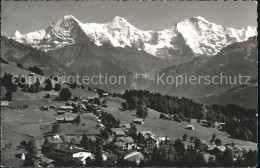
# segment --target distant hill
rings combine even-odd
[[[254,80],[253,80],[250,85],[242,85],[238,87],[233,88],[229,90],[222,94],[218,95],[212,95],[208,97],[201,99],[201,102],[205,104],[218,104],[222,105],[235,104],[244,107],[256,109],[258,104],[258,81]]]
[[[47,54],[41,51],[27,45],[20,43],[17,42],[11,39],[9,39],[4,36],[2,37],[1,38],[1,57],[10,62],[20,63],[27,67],[32,66],[30,67],[36,66],[41,69],[44,74],[48,76],[52,75],[61,74],[61,75],[70,74],[72,75],[73,73],[70,69],[63,65],[58,61],[51,57]]]

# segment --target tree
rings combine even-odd
[[[12,92],[9,90],[8,89],[5,95],[4,99],[8,101],[12,101]]]
[[[34,161],[34,157],[32,155],[28,154],[26,154],[24,164],[23,162],[23,167],[35,167]]]
[[[214,132],[211,138],[211,141],[214,142],[215,142],[216,138],[216,134]]]
[[[73,103],[72,106],[73,107],[72,111],[73,113],[77,113],[79,111],[79,107]]]
[[[217,146],[221,146],[222,144],[222,143],[221,139],[217,138],[215,141],[215,143]]]
[[[60,124],[58,123],[54,123],[52,126],[52,132],[55,133],[59,133],[61,130]]]
[[[79,114],[75,119],[74,121],[78,126],[81,122],[81,118]]]
[[[128,105],[126,102],[122,102],[122,108],[126,110],[127,110],[129,106]]]
[[[95,160],[94,163],[95,161],[95,166],[102,166],[103,161],[101,149],[101,143],[100,138],[97,138],[95,144],[95,154],[94,152],[95,156]]]
[[[27,144],[28,145],[26,141],[21,141],[20,145],[24,147],[25,148],[27,148]]]
[[[46,79],[45,82],[46,86],[44,88],[45,91],[51,91],[52,89],[52,83],[50,79]]]
[[[29,88],[29,92],[34,93],[36,93],[36,88],[35,84],[31,84]]]
[[[69,89],[67,88],[63,88],[60,92],[59,96],[60,100],[64,101],[68,101],[71,97],[72,94],[71,93]]]
[[[102,104],[106,104],[107,102],[107,100],[103,100],[102,103]]]
[[[35,140],[29,140],[27,146],[26,151],[27,149],[28,154],[30,154],[32,156],[36,155],[37,151],[36,144],[35,145]]]
[[[107,140],[108,138],[109,140],[109,134],[106,130],[102,130],[100,131],[101,137],[102,137]]]
[[[56,91],[60,91],[61,89],[61,85],[62,84],[58,83],[56,84],[55,85],[54,91],[55,90]]]
[[[141,118],[146,118],[148,114],[147,109],[144,105],[141,105],[137,107],[137,110],[136,115]]]
[[[197,138],[196,138],[194,142],[195,146],[194,147],[195,149],[199,149],[199,151],[202,147],[202,144],[200,140]]]
[[[131,127],[128,132],[131,137],[135,138],[136,136],[137,129],[135,125],[136,124],[130,123],[130,127]]]
[[[183,136],[183,141],[187,141],[186,140],[188,136],[189,135],[185,134]]]
[[[245,157],[244,162],[245,166],[255,167],[257,165],[258,155],[257,156],[257,151],[255,151],[249,150],[245,155]]]
[[[191,136],[190,139],[191,142],[195,141],[194,140],[194,136]]]
[[[87,140],[88,140],[86,135],[85,132],[84,133],[80,142],[80,143],[85,149],[86,143],[87,145]]]
[[[100,99],[98,98],[94,98],[94,104],[100,105],[101,103],[100,104]]]
[[[232,166],[234,161],[234,152],[230,149],[226,149],[224,153],[222,155],[220,160],[218,161],[223,164],[221,165],[223,166]]]
[[[77,87],[77,83],[75,82],[70,85],[72,89],[75,89]]]
[[[88,87],[88,91],[92,91],[92,88],[90,87]]]

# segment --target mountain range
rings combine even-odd
[[[53,23],[45,29],[39,30],[22,35],[18,30],[10,37],[5,39],[2,43],[6,49],[2,56],[9,61],[19,62],[23,61],[38,65],[36,56],[41,55],[46,58],[45,63],[58,61],[55,64],[59,71],[52,69],[54,74],[63,71],[67,73],[78,73],[82,75],[104,74],[113,75],[124,75],[128,78],[127,86],[120,86],[120,89],[112,89],[116,86],[105,86],[109,89],[120,91],[127,88],[135,88],[148,89],[173,95],[192,97],[198,100],[205,100],[205,96],[211,95],[222,94],[236,86],[183,86],[176,88],[169,86],[154,85],[154,81],[135,81],[132,77],[133,73],[150,73],[148,74],[161,73],[176,75],[186,73],[196,75],[214,75],[220,72],[227,73],[227,75],[236,75],[240,73],[252,75],[252,78],[257,78],[257,42],[256,38],[257,32],[256,28],[249,26],[243,29],[228,28],[208,21],[201,16],[195,17],[181,21],[170,27],[160,31],[146,30],[141,30],[132,25],[125,19],[117,16],[112,20],[105,23],[82,23],[72,15],[67,15]],[[33,48],[35,52],[29,54]],[[7,45],[13,43],[17,45]]]

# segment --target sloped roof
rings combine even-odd
[[[127,129],[130,129],[131,128],[130,124],[119,124],[119,127],[123,128],[121,127],[123,127]]]
[[[120,140],[120,142],[129,143],[134,143],[133,139],[131,138],[133,137],[119,137],[115,140],[119,142]]]
[[[140,159],[141,161],[144,157],[142,153],[140,152],[138,152],[134,151],[134,152],[127,154],[124,158],[124,160],[131,161],[129,162],[137,161],[135,162],[140,162]]]
[[[111,132],[115,133],[115,132],[119,131],[123,131],[123,129],[121,128],[111,128]]]

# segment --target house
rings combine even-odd
[[[41,153],[47,156],[50,154],[52,148],[54,148],[57,144],[58,143],[48,142],[44,142],[42,146],[41,152],[43,152]]]
[[[94,97],[88,97],[87,100],[88,98],[88,103],[94,103]]]
[[[224,127],[226,124],[227,123],[220,123],[220,126]]]
[[[74,158],[79,158],[85,166],[86,163],[86,159],[89,158],[93,159],[93,154],[92,156],[91,152],[82,151],[80,152],[75,153],[71,156]]]
[[[162,114],[161,113],[160,118],[163,119],[173,120],[173,116],[175,115],[166,114]]]
[[[157,137],[157,136],[154,138],[158,140],[158,146],[160,143],[164,143],[170,140],[168,136],[162,137]]]
[[[65,114],[65,110],[57,110],[57,115],[64,115]]]
[[[9,107],[11,102],[7,101],[1,101],[1,108],[8,107]]]
[[[140,140],[142,141],[145,149],[145,152],[150,153],[152,152],[154,147],[159,145],[159,141],[154,135],[151,131],[143,131],[138,133],[139,139]]]
[[[116,140],[115,145],[119,148],[123,150],[126,150],[124,149],[128,150],[133,149],[133,148],[135,145],[133,140],[132,137],[117,137]]]
[[[112,128],[110,129],[112,134],[116,137],[125,136],[125,133],[122,128]]]
[[[27,76],[35,76],[35,73],[31,73]]]
[[[134,162],[135,161],[137,165],[139,165],[141,160],[145,159],[144,158],[144,155],[140,152],[134,151],[134,152],[127,154],[124,158],[124,160],[131,162]]]
[[[217,155],[224,152],[226,149],[226,147],[224,146],[208,145],[207,148],[208,153],[215,155]]]
[[[131,129],[131,128],[130,124],[119,124],[119,127],[123,129],[123,130],[127,130]]]
[[[136,119],[132,122],[139,124],[144,124],[144,120],[142,119]]]
[[[70,116],[68,117],[64,117],[56,118],[56,121],[59,123],[74,123],[75,118]]]
[[[63,110],[67,112],[72,112],[73,108],[73,106],[62,106],[61,105],[60,110]]]
[[[194,130],[195,129],[194,125],[187,125],[187,129]]]
[[[79,146],[81,145],[82,135],[64,135],[66,136],[62,136],[62,140],[63,139],[65,143],[69,144],[73,144]]]
[[[55,92],[50,92],[52,93],[48,93],[47,92],[46,97],[53,98],[58,98],[59,97],[59,93]]]
[[[63,144],[58,143],[50,149],[48,156],[48,158],[50,158],[56,161],[63,162],[64,162],[65,165],[68,160],[71,160],[76,157],[80,157],[89,156],[89,153],[85,151],[81,149],[73,148],[72,146],[68,146]],[[81,152],[85,152],[87,153],[79,153]]]
[[[49,106],[42,106],[41,109],[43,111],[48,111],[49,110]]]
[[[102,95],[102,97],[107,98],[108,96],[108,92],[104,92]]]

